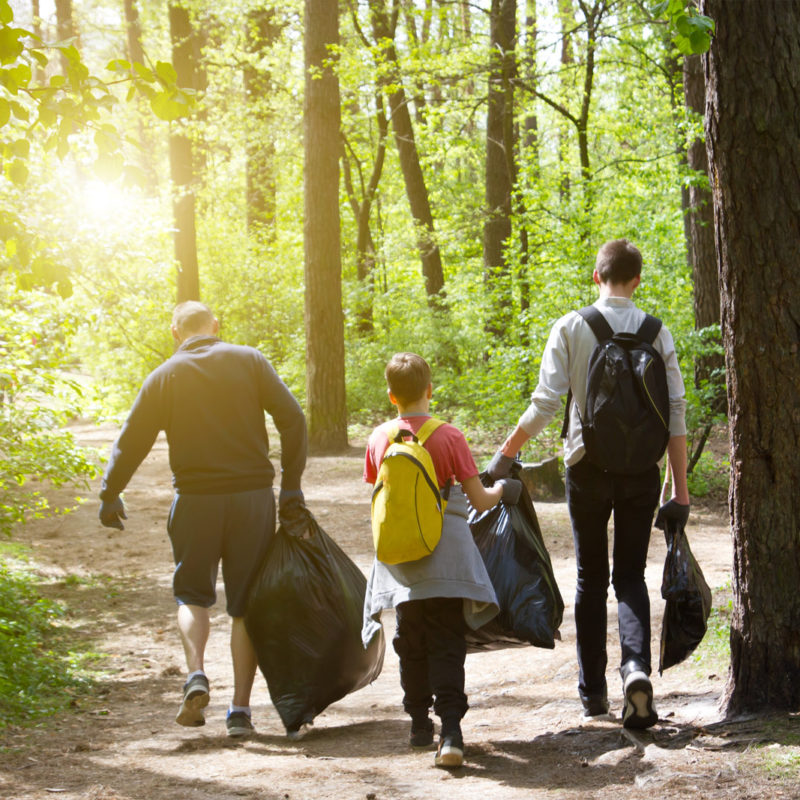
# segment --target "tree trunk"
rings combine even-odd
[[[305,308],[307,409],[310,449],[316,453],[341,452],[347,448],[347,429],[344,357],[344,332],[342,308],[339,197],[340,101],[338,76],[329,63],[339,42],[338,0],[305,0],[304,204],[305,208],[304,238],[305,250]]]
[[[431,305],[435,308],[439,307],[439,298],[444,286],[444,278],[440,251],[435,239],[433,218],[430,206],[429,197],[417,149],[413,126],[401,77],[398,57],[394,43],[394,25],[390,24],[384,0],[369,0],[374,39],[382,45],[386,67],[381,83],[388,95],[392,123],[399,159],[411,212],[417,228],[417,244],[421,259],[426,291]]]
[[[137,101],[141,113],[137,114],[138,150],[135,161],[138,167],[146,177],[148,189],[153,193],[158,184],[158,175],[154,165],[153,153],[154,145],[149,129],[144,123],[148,115],[145,111],[145,101],[140,97]],[[141,41],[141,28],[136,0],[123,0],[124,13],[126,22],[127,51],[129,60],[133,63],[145,64],[145,57]]]
[[[364,302],[359,305],[356,311],[358,321],[357,326],[360,333],[369,334],[374,331],[373,308],[374,282],[374,271],[376,263],[376,250],[371,225],[372,210],[384,165],[388,132],[388,120],[385,113],[383,95],[376,91],[375,104],[375,114],[378,137],[370,178],[365,182],[361,165],[345,140],[342,162],[344,170],[344,182],[357,227],[357,276],[366,294]],[[350,163],[351,156],[357,167],[360,181],[361,199],[357,195],[352,175]]]
[[[61,42],[74,38],[76,36],[76,32],[74,24],[72,0],[55,0],[56,21],[57,33],[57,40]],[[69,61],[63,53],[63,51],[59,51],[62,72],[66,74],[68,69]]]
[[[173,211],[175,224],[174,245],[178,267],[177,284],[177,302],[200,299],[199,274],[197,254],[195,220],[195,170],[191,140],[184,129],[176,125],[169,139],[170,170],[173,186]],[[172,45],[173,65],[176,71],[178,86],[194,88],[196,80],[195,71],[195,50],[193,44],[193,34],[188,9],[170,3],[169,10],[170,34]]]
[[[501,338],[506,334],[512,317],[512,300],[511,279],[505,252],[511,236],[512,193],[515,181],[514,97],[516,30],[516,0],[492,0],[490,16],[490,63],[487,94],[486,148],[485,163],[485,186],[486,220],[484,225],[483,250],[484,282],[487,289],[487,316],[484,329],[492,337]]]
[[[695,329],[699,330],[720,323],[720,297],[714,236],[714,219],[713,200],[710,189],[694,180],[687,189],[687,207],[686,220],[688,255],[693,277]],[[695,54],[685,58],[683,64],[684,99],[687,108],[702,116],[705,110],[705,85],[701,57]],[[725,409],[724,362],[723,356],[709,356],[697,360],[695,367],[695,383],[698,388],[705,382],[710,380],[718,386],[718,396],[712,403],[712,410],[721,414]],[[708,176],[708,160],[705,142],[696,138],[690,145],[686,155],[689,168],[704,176]]]
[[[720,281],[722,331],[728,379],[732,474],[729,498],[734,545],[731,665],[726,695],[727,711],[732,714],[769,709],[797,710],[800,705],[800,404],[800,284],[797,279],[800,208],[800,80],[795,66],[800,62],[800,4],[774,0],[746,3],[705,0],[700,9],[715,21],[716,35],[703,62],[706,84],[706,137],[715,213],[716,247]]]
[[[269,50],[277,40],[280,30],[274,19],[275,13],[272,8],[255,8],[248,13],[246,23],[247,48],[253,60],[247,63],[243,71],[245,98],[250,124],[247,131],[246,194],[248,231],[252,234],[259,233],[270,243],[275,237],[276,195],[276,155],[270,106],[275,89],[270,72],[255,65]]]

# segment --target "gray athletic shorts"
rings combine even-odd
[[[178,604],[188,604],[208,608],[216,603],[216,583],[220,561],[225,590],[227,613],[233,617],[242,617],[246,609],[247,593],[276,529],[275,500],[272,488],[237,493],[207,495],[175,494],[167,524],[176,566],[173,578],[173,591]]]

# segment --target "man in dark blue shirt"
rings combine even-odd
[[[253,348],[225,343],[217,337],[219,325],[209,307],[191,300],[175,307],[171,330],[179,349],[146,378],[111,453],[100,493],[100,521],[104,526],[122,529],[126,511],[120,495],[162,431],[166,433],[175,494],[167,524],[175,562],[173,589],[178,606],[178,624],[189,672],[176,722],[188,726],[205,725],[204,709],[209,701],[209,684],[204,669],[204,654],[210,630],[209,609],[216,600],[216,578],[221,561],[227,612],[232,617],[231,648],[235,688],[226,723],[229,736],[246,736],[253,732],[249,704],[257,663],[255,652],[244,625],[247,591],[275,531],[274,468],[270,460],[264,411],[272,417],[281,439],[280,521],[292,535],[304,534],[306,516],[300,484],[306,460],[307,438],[305,416],[294,397],[262,354]]]

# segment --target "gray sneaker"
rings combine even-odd
[[[209,704],[210,694],[208,678],[202,673],[194,676],[183,685],[183,699],[178,713],[176,717],[176,722],[181,725],[190,727],[201,726],[205,724],[205,719],[203,709]]]
[[[226,722],[227,733],[229,737],[238,738],[245,738],[253,734],[255,731],[250,715],[243,711],[229,711],[227,715]]]

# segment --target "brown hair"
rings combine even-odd
[[[609,241],[602,245],[597,254],[595,267],[602,283],[608,283],[614,285],[625,284],[641,274],[642,264],[642,257],[640,251],[626,239],[617,239]]]
[[[172,323],[182,341],[191,335],[206,332],[212,328],[216,317],[208,306],[197,301],[185,301],[176,306],[173,313]]]
[[[385,369],[385,376],[389,389],[400,404],[407,405],[420,399],[425,393],[431,382],[431,371],[427,362],[419,355],[408,352],[401,352],[392,356]]]

